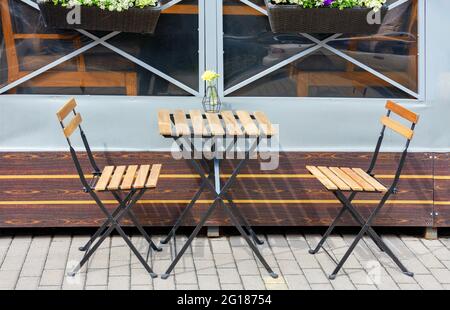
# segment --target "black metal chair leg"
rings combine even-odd
[[[125,233],[119,225],[116,225],[116,229],[130,248],[135,255],[150,275],[152,279],[157,277],[157,275],[148,264],[144,258],[143,258],[139,252]]]
[[[367,226],[364,226],[353,242],[336,267],[333,272],[329,277],[330,280],[334,280],[336,277],[338,273],[345,263],[363,236],[367,231]]]
[[[149,244],[152,249],[158,252],[162,251],[163,250],[159,247],[155,245],[155,244],[142,226],[139,222],[136,216],[132,210],[130,209],[128,212],[128,214],[133,223]]]
[[[193,231],[184,245],[164,274],[160,276],[163,279],[167,279],[172,271],[187,249],[199,232],[206,222],[216,207],[217,203],[217,201],[215,200],[201,220]]]
[[[361,227],[363,227],[365,223],[365,221],[363,218],[353,206],[351,203],[351,200],[346,198],[341,192],[336,192],[334,193],[336,197],[347,209],[350,213],[353,218],[358,222]],[[369,227],[369,232],[372,232],[369,235],[380,250],[380,251],[384,252],[384,250],[377,240],[374,239],[371,234],[376,234],[372,227]],[[353,198],[355,194],[352,194]]]
[[[323,236],[318,244],[315,249],[310,249],[309,252],[311,254],[316,254],[322,247],[326,240],[332,232],[337,224],[339,220],[346,210],[346,208],[347,207],[343,206],[336,217]]]
[[[236,218],[232,212],[225,204],[221,199],[221,203],[223,207],[224,207],[227,214],[230,218],[232,222],[246,241],[257,257],[263,265],[272,278],[278,278],[278,276],[271,268],[260,252],[256,245],[255,245],[239,224],[238,220]]]
[[[84,252],[88,251],[90,247],[97,238],[104,233],[106,229],[110,223],[110,221],[109,219],[104,222],[104,223],[95,233],[95,234],[91,236],[90,240],[83,246],[79,247],[79,251]],[[117,211],[119,210],[115,210],[115,212]],[[113,216],[115,216],[114,213]]]
[[[264,245],[264,241],[260,240],[246,219],[242,214],[236,205],[228,194],[224,194],[227,200],[231,207],[231,209],[236,216],[237,214],[237,216],[241,223],[243,223],[244,228],[251,237],[252,237],[256,244],[260,245]]]
[[[111,225],[106,231],[94,245],[93,247],[89,249],[83,257],[82,259],[76,267],[70,272],[68,272],[68,276],[75,276],[75,275],[84,265],[95,252],[98,248],[111,233],[114,229],[114,225]]]
[[[387,245],[376,232],[371,232],[370,229],[367,233],[371,236],[373,240],[377,240],[377,245],[382,247],[385,253],[392,259],[405,275],[412,277],[414,276],[414,273],[410,272]]]
[[[109,217],[103,224],[90,239],[85,245],[79,248],[79,250],[84,252],[88,250],[95,240],[103,234],[108,226],[112,223]],[[128,193],[125,199],[121,200],[119,196],[116,193],[112,192],[113,196],[115,197],[119,204],[119,206],[115,209],[111,215],[112,218],[116,217],[119,212],[124,208],[129,201],[133,194],[132,192]]]
[[[161,245],[162,244],[167,244],[176,233],[176,232],[181,225],[184,219],[199,198],[201,194],[204,190],[206,186],[206,182],[204,180],[200,188],[194,196],[188,206],[184,209],[171,230],[164,240],[160,240]]]

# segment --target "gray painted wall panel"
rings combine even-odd
[[[379,119],[384,112],[384,100],[368,99],[304,99],[282,98],[228,98],[224,100],[228,108],[265,111],[274,122],[280,123],[280,139],[283,150],[291,151],[367,151],[373,148],[380,128]],[[160,108],[180,108],[185,109],[201,107],[201,98],[135,97],[82,96],[77,98],[85,123],[84,127],[94,150],[169,150],[170,142],[157,135],[156,111]],[[450,47],[450,42],[446,30],[450,28],[450,0],[428,0],[426,4],[426,98],[424,102],[402,101],[405,105],[421,114],[421,121],[417,129],[415,139],[411,147],[413,151],[450,151],[450,145]],[[54,96],[23,96],[5,95],[0,97],[0,151],[13,150],[66,150],[67,146],[56,119],[55,112],[68,97]],[[400,150],[402,140],[394,135],[388,135],[386,150]]]

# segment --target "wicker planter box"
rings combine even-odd
[[[355,8],[340,10],[337,8],[310,8],[304,9],[297,5],[278,5],[274,4],[269,0],[265,0],[266,4],[271,28],[274,33],[331,33],[364,34],[376,34],[379,30],[382,24],[368,24],[367,17],[371,10],[367,8]],[[383,20],[388,8],[384,6],[381,10],[381,20]]]
[[[40,0],[37,1],[43,18],[47,27],[59,29],[80,29],[104,31],[115,31],[139,33],[154,33],[161,11],[159,3],[156,7],[132,8],[121,12],[105,10],[95,7],[81,6],[80,11],[80,24],[69,24],[67,21],[67,14],[73,9],[68,9],[64,7]]]

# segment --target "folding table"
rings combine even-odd
[[[171,111],[161,109],[158,113],[158,121],[159,131],[162,136],[175,142],[184,159],[189,160],[192,165],[201,178],[201,185],[189,204],[183,211],[168,235],[161,243],[166,244],[175,234],[183,220],[195,204],[203,191],[207,189],[213,193],[215,198],[182,248],[161,278],[166,279],[213,212],[219,205],[223,208],[233,224],[238,230],[257,257],[272,277],[277,278],[278,276],[271,268],[261,254],[257,246],[264,243],[257,236],[228,193],[241,170],[249,159],[256,159],[261,141],[269,142],[276,133],[276,129],[263,112],[250,113],[245,111],[225,111],[218,113],[203,113],[198,110],[191,110],[187,113],[181,110]],[[229,158],[241,159],[229,178],[222,186],[220,172],[220,164],[224,157]],[[240,149],[234,148],[239,145]]]

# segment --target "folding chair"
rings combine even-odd
[[[415,127],[419,119],[419,115],[389,100],[386,105],[387,115],[381,118],[382,128],[371,163],[367,172],[359,168],[352,168],[313,166],[307,166],[308,171],[320,181],[327,189],[333,193],[343,206],[317,246],[314,250],[309,250],[310,254],[316,254],[323,245],[327,238],[332,232],[338,221],[347,210],[362,228],[349,248],[333,272],[329,277],[331,280],[335,279],[337,274],[340,270],[362,237],[367,234],[372,238],[376,245],[394,261],[405,275],[413,277],[413,273],[408,271],[405,267],[380,237],[373,229],[371,225],[382,208],[391,195],[398,192],[397,187],[407,155],[408,149],[413,136]],[[377,180],[372,172],[376,165],[381,146],[383,141],[386,128],[388,128],[399,134],[407,139],[406,145],[399,161],[398,167],[392,184],[388,189]],[[361,215],[352,203],[357,193],[361,192],[366,193],[382,193],[384,194],[378,205],[366,220]],[[410,123],[410,128],[391,118],[391,113],[394,113]],[[350,194],[346,197],[343,192],[347,192]]]
[[[57,113],[57,116],[62,128],[70,148],[70,153],[73,160],[81,182],[83,186],[83,190],[90,195],[107,218],[103,224],[90,239],[85,246],[79,248],[80,252],[84,250],[85,254],[80,262],[73,271],[68,273],[69,276],[74,276],[90,258],[102,243],[115,229],[121,236],[144,267],[149,273],[152,278],[158,277],[153,271],[125,233],[121,227],[120,223],[124,216],[128,216],[148,243],[153,250],[161,252],[161,248],[157,247],[141,225],[132,209],[131,209],[147,190],[156,188],[161,168],[160,164],[149,165],[109,166],[104,167],[102,171],[99,169],[91,150],[84,132],[81,127],[82,118],[80,114],[75,111],[76,103],[74,99],[70,99]],[[85,176],[76,152],[71,143],[70,138],[77,128],[79,129],[89,162],[93,170],[93,178],[88,182]],[[110,192],[119,203],[112,213],[106,207],[96,194],[100,192]],[[67,125],[64,125],[64,121],[71,112],[74,116]],[[121,194],[126,196],[122,199]]]

